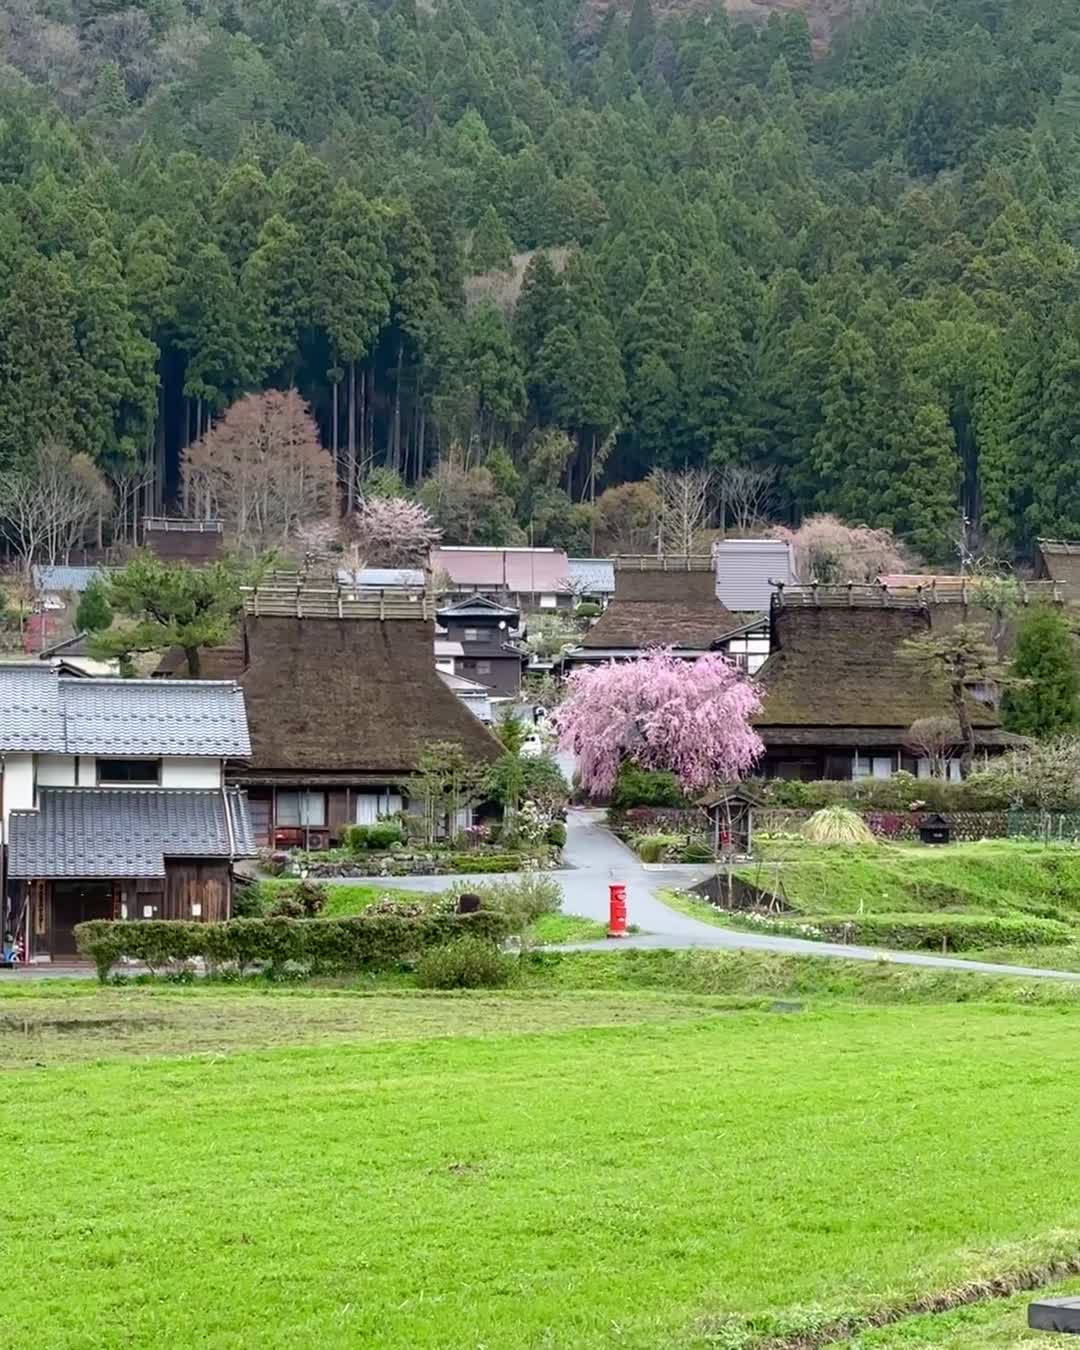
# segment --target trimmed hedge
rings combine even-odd
[[[201,957],[209,968],[230,965],[242,970],[253,965],[267,966],[273,974],[289,963],[307,968],[310,973],[336,973],[393,967],[430,949],[469,936],[495,943],[507,937],[511,925],[504,914],[482,909],[467,915],[428,913],[414,917],[363,915],[332,919],[235,919],[220,923],[169,921],[121,921],[91,920],[75,927],[78,950],[95,961],[99,978],[103,983],[117,963],[125,957],[145,965],[152,971],[182,964]]]
[[[450,868],[453,873],[472,874],[517,872],[521,870],[524,859],[521,853],[498,854],[466,853],[453,855],[450,860]]]
[[[755,780],[752,786],[760,795],[764,805],[815,810],[834,804],[850,805],[856,809],[903,812],[911,811],[913,802],[923,802],[921,809],[933,811],[999,811],[1008,809],[1009,799],[1000,789],[994,789],[977,780],[956,783],[938,779],[920,779],[908,773],[897,773],[888,779],[831,780],[807,781],[779,779]]]
[[[1077,940],[1078,930],[1062,922],[1030,916],[1004,917],[980,914],[905,914],[895,915],[830,916],[809,918],[806,922],[823,939],[888,948],[961,952],[996,946],[1043,946],[1066,945]]]

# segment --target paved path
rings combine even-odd
[[[631,948],[699,948],[764,951],[836,959],[881,961],[904,965],[1006,976],[1080,982],[1080,972],[985,963],[916,952],[898,952],[860,946],[830,943],[722,928],[679,913],[657,898],[657,890],[686,887],[709,874],[706,867],[695,874],[683,868],[667,873],[645,869],[634,854],[602,825],[602,813],[578,809],[569,812],[567,842],[564,857],[568,869],[555,874],[564,890],[564,911],[605,922],[608,916],[608,885],[612,880],[626,883],[628,919],[644,932],[616,941],[574,944],[566,950],[625,950]],[[388,887],[437,891],[447,888],[447,877],[382,879]],[[457,878],[466,884],[481,884],[494,878],[484,875]]]
[[[900,952],[829,943],[722,928],[679,913],[657,898],[658,890],[687,887],[709,874],[710,868],[696,870],[683,867],[669,873],[645,869],[634,854],[602,825],[602,812],[573,809],[567,821],[566,869],[555,874],[564,891],[564,911],[605,922],[608,917],[608,886],[613,880],[626,883],[628,921],[644,931],[627,939],[569,945],[564,950],[623,950],[638,948],[755,950],[832,959],[884,961],[896,964],[1004,976],[1080,982],[1080,973],[978,962],[914,952]],[[398,890],[443,891],[451,882],[445,875],[436,877],[354,878]],[[64,975],[93,976],[92,966],[75,969],[21,968],[15,978]],[[496,879],[513,880],[516,874],[458,876],[456,882],[479,885]]]

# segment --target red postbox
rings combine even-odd
[[[614,882],[609,885],[609,927],[607,937],[612,938],[619,938],[627,936],[627,921],[626,888],[625,883]]]

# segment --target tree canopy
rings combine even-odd
[[[52,443],[91,461],[108,477],[148,464],[152,509],[176,501],[182,455],[245,395],[294,387],[311,410],[350,511],[370,469],[386,467],[419,492],[451,542],[591,543],[591,500],[659,469],[738,466],[771,471],[771,509],[792,527],[817,512],[894,535],[935,564],[951,561],[961,520],[1000,554],[1029,554],[1038,535],[1080,536],[1080,10],[1066,0],[960,0],[934,7],[893,0],[855,12],[826,52],[813,52],[803,13],[753,27],[717,8],[626,6],[601,13],[560,0],[461,0],[439,7],[392,3],[203,6],[0,0],[0,43],[8,76],[0,88],[0,475]],[[538,430],[565,434],[571,451],[544,491],[513,496],[482,477],[496,454],[526,472]],[[601,536],[648,537],[648,501],[624,497],[629,518]],[[449,463],[458,480],[428,484]]]

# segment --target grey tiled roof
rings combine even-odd
[[[614,563],[613,559],[593,558],[569,558],[569,579],[585,589],[580,593],[587,595],[609,596],[615,593]]]
[[[32,570],[34,588],[38,593],[47,592],[60,593],[64,592],[83,593],[95,578],[106,576],[109,569],[93,566],[35,565]]]
[[[256,850],[244,794],[232,788],[225,794],[211,790],[127,789],[42,789],[37,811],[12,811],[9,823],[9,876],[21,879],[163,877],[165,858],[222,858],[255,856]]]
[[[251,753],[243,694],[234,682],[61,677],[52,667],[0,666],[0,751],[27,751],[89,755],[188,756],[247,758]]]
[[[0,664],[0,752],[19,752],[64,753],[66,749],[64,721],[60,706],[59,677],[54,669],[38,665]]]

